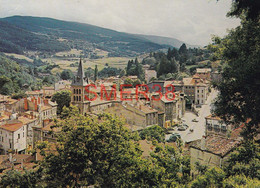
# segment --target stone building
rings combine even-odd
[[[154,125],[158,124],[158,111],[146,105],[140,104],[142,103],[137,103],[136,105],[130,104],[115,103],[110,107],[103,111],[109,113],[110,113],[116,116],[124,118],[126,120],[126,124],[131,125],[135,125],[144,128],[148,126]]]
[[[205,135],[207,136],[213,134],[221,135],[223,136],[227,136],[228,132],[232,131],[231,130],[231,125],[229,125],[225,124],[221,118],[212,114],[206,117],[205,118],[205,132],[206,130]]]
[[[157,72],[154,70],[145,70],[145,79],[146,83],[149,83],[152,78],[157,78]]]
[[[73,81],[72,80],[71,89],[72,93],[71,98],[71,104],[76,106],[78,107],[81,114],[85,114],[89,112],[90,110],[90,101],[85,98],[86,96],[89,97],[89,94],[85,91],[85,87],[89,84],[88,79],[85,75],[83,67],[82,61],[80,60],[77,74]]]
[[[196,163],[198,163],[202,165],[206,165],[210,167],[222,167],[228,159],[230,155],[231,152],[237,147],[238,147],[242,140],[232,139],[216,135],[211,135],[209,136],[201,138],[203,139],[197,140],[192,142],[190,148],[190,154],[191,158],[190,160],[191,164],[192,172],[195,173],[195,169]]]

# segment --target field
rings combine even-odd
[[[132,58],[120,57],[104,57],[106,58],[98,59],[83,59],[83,65],[84,69],[87,69],[88,67],[95,68],[95,64],[96,66],[97,64],[98,70],[102,70],[105,66],[106,63],[111,67],[119,68],[124,69],[126,66],[129,59],[131,59]],[[46,61],[51,64],[55,64],[54,63],[60,66],[60,68],[55,68],[51,71],[54,73],[60,72],[65,69],[69,69],[75,72],[77,71],[77,67],[71,67],[70,65],[75,63],[78,62],[79,62],[79,58],[68,58],[64,59],[56,58],[45,58],[47,59],[43,59],[43,61]]]
[[[29,62],[33,62],[33,60],[23,55],[12,53],[3,53],[7,56],[12,56],[18,59],[24,59],[28,61]]]

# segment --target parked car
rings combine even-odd
[[[189,126],[186,124],[181,125],[187,129]]]
[[[191,121],[193,122],[197,122],[199,121],[195,118]]]
[[[177,130],[180,131],[184,131],[188,128],[184,126],[181,126],[180,128],[179,126]]]
[[[168,142],[175,142],[176,140],[181,138],[180,134],[178,133],[173,133],[167,141]]]

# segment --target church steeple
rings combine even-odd
[[[78,70],[77,74],[72,83],[72,85],[83,86],[87,85],[88,84],[88,80],[85,76],[83,65],[80,57],[79,67],[78,65]]]

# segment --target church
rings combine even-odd
[[[86,115],[89,111],[90,113],[90,101],[86,100],[84,96],[88,93],[85,93],[85,88],[89,83],[87,76],[85,76],[83,65],[83,64],[80,58],[77,75],[74,78],[71,85],[71,89],[72,93],[71,98],[71,104],[78,107],[80,112],[82,115]]]

